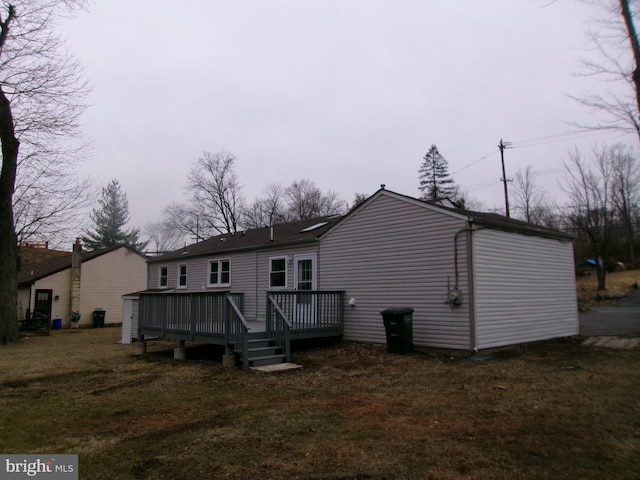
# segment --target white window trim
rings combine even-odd
[[[207,287],[231,287],[231,258],[219,258],[221,259],[210,260],[207,265]],[[224,263],[225,261],[229,263],[229,283],[210,283],[211,271],[211,264],[217,263],[219,267],[218,274],[218,278],[220,281],[222,269],[220,268],[223,261]]]
[[[274,290],[283,289],[288,289],[288,270],[289,272],[288,259],[290,257],[284,256],[269,257],[269,288]],[[271,286],[271,274],[273,273],[272,266],[272,262],[275,260],[285,260],[285,268],[284,272],[285,276],[285,282],[284,286]]]
[[[169,269],[168,265],[160,265],[158,268],[158,288],[163,289],[164,289],[168,288],[169,284]],[[162,268],[166,269],[166,285],[162,285]]]
[[[186,289],[188,285],[188,264],[184,263],[182,263],[177,265],[177,279],[176,288],[179,289]],[[180,285],[181,271],[181,267],[185,266],[185,281],[186,281],[185,285]]]

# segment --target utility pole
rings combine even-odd
[[[508,148],[512,148],[511,146],[511,142],[504,142],[501,138],[498,147],[501,154],[502,172],[502,176],[501,181],[503,182],[504,186],[505,203],[506,217],[510,218],[510,212],[508,194],[508,189],[507,182],[509,181],[506,176],[505,166],[504,161],[504,150]]]

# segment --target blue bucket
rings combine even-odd
[[[58,318],[52,320],[52,329],[55,330],[60,330],[62,327],[62,319]]]

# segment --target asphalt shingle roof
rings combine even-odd
[[[330,216],[276,225],[257,229],[242,231],[232,234],[219,235],[148,260],[151,263],[163,262],[177,259],[220,254],[225,253],[230,253],[235,251],[250,250],[308,242],[315,240],[340,220],[342,216]]]

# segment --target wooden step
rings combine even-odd
[[[251,367],[271,365],[281,363],[286,363],[286,355],[282,354],[277,354],[275,355],[270,355],[255,357],[249,357],[249,366]]]
[[[274,345],[269,346],[259,347],[251,347],[248,349],[249,357],[250,359],[254,357],[281,354],[282,352],[282,348]]]
[[[274,344],[276,343],[263,332],[254,332],[248,334],[248,346],[247,359],[250,367],[254,367],[280,364],[286,362],[286,355],[282,353],[282,348]],[[242,345],[236,343],[235,350],[242,363]]]

